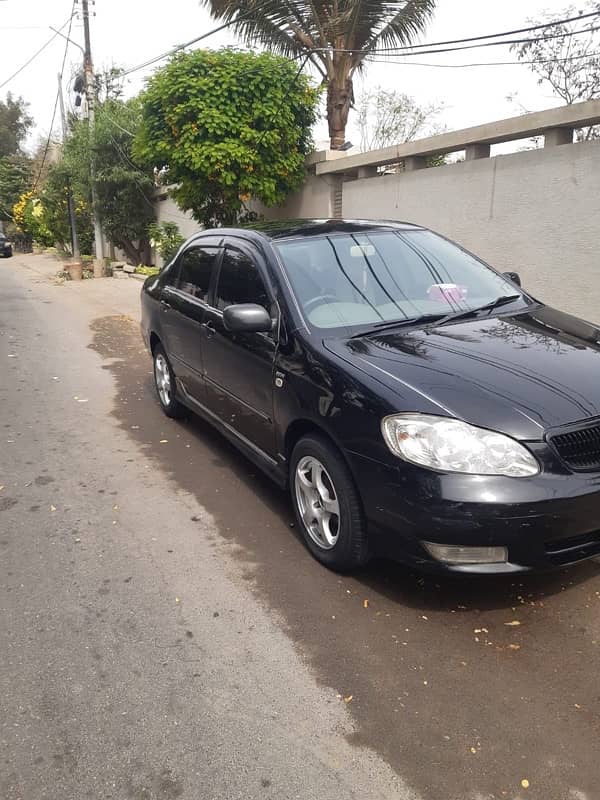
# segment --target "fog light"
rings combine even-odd
[[[507,547],[476,547],[457,545],[448,545],[423,542],[424,547],[434,559],[445,563],[458,565],[463,564],[481,564],[500,563],[507,562],[508,558]]]

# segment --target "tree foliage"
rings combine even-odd
[[[9,93],[4,101],[0,101],[0,220],[6,221],[12,218],[11,209],[28,185],[31,173],[31,165],[29,159],[22,153],[22,144],[33,122],[27,111],[27,105],[22,98],[15,98]]]
[[[333,3],[329,0],[287,0],[201,0],[216,18],[229,22],[235,20],[233,29],[249,43],[261,45],[288,57],[307,57],[320,73],[327,88],[327,114],[332,148],[338,148],[345,142],[345,132],[349,111],[353,103],[353,75],[365,64],[365,59],[377,49],[407,45],[422,33],[436,6],[436,0],[345,0]]]
[[[560,97],[567,105],[600,97],[600,31],[598,31],[598,19],[589,18],[584,20],[567,23],[558,23],[544,29],[528,42],[513,46],[519,60],[530,62],[530,68],[535,74],[540,85],[548,85],[556,96]],[[568,19],[584,13],[597,11],[600,16],[600,4],[596,1],[580,6],[571,5],[561,11],[543,14],[539,19],[527,21],[533,25],[544,24],[557,19]],[[586,139],[594,136],[598,129],[588,129],[585,134]],[[577,31],[584,31],[580,35],[570,35]]]
[[[0,101],[0,158],[14,155],[21,152],[21,146],[33,122],[27,111],[27,105],[22,97],[14,98],[11,93],[8,93],[5,101]]]
[[[31,181],[31,162],[27,157],[19,154],[14,154],[0,158],[0,220],[7,221],[12,220],[12,208]]]
[[[311,129],[316,117],[317,92],[305,76],[299,75],[295,62],[268,53],[256,54],[228,49],[219,51],[200,50],[178,56],[151,78],[142,97],[143,121],[134,149],[139,159],[160,168],[168,164],[168,181],[176,187],[172,193],[181,208],[191,211],[200,224],[210,225],[236,222],[244,212],[246,201],[253,196],[269,207],[282,202],[288,194],[300,188],[305,175],[304,160],[311,147]]]
[[[147,226],[154,217],[152,198],[154,186],[150,173],[135,161],[132,151],[132,143],[141,119],[141,108],[137,99],[124,102],[112,99],[97,105],[94,137],[92,142],[87,120],[78,120],[74,125],[70,135],[64,144],[62,161],[54,170],[54,183],[70,183],[77,202],[91,208],[92,198],[90,164],[92,149],[95,161],[97,206],[94,211],[99,218],[108,239],[125,252],[129,260],[136,264],[148,260],[148,247]]]
[[[157,249],[164,263],[167,264],[174,258],[185,239],[180,233],[176,223],[167,221],[160,223],[152,223],[148,226],[148,230],[151,245]]]
[[[365,90],[360,96],[356,105],[357,115],[357,123],[360,133],[362,151],[377,149],[414,140],[442,132],[444,128],[439,122],[439,117],[444,108],[443,104],[428,104],[420,106],[414,98],[396,90],[390,90],[380,87]]]

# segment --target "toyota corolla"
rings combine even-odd
[[[255,228],[206,230],[192,237],[158,276],[147,279],[142,294],[142,332],[153,359],[158,398],[165,413],[175,418],[190,410],[205,417],[283,487],[287,486],[307,548],[324,564],[339,571],[356,568],[378,553],[419,567],[457,572],[508,573],[562,566],[600,554],[600,331],[596,326],[548,306],[521,288],[518,273],[501,274],[454,243],[420,226],[389,222],[307,220],[267,224]]]

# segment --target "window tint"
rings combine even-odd
[[[255,303],[270,308],[270,302],[261,276],[253,260],[241,252],[227,247],[225,251],[221,268],[217,290],[216,305],[218,309],[223,310],[229,305],[245,303]]]
[[[218,254],[217,247],[192,247],[183,254],[181,262],[178,288],[196,298],[206,301],[209,289],[212,270]]]

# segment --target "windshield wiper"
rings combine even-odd
[[[436,327],[440,326],[450,321],[457,321],[474,317],[479,313],[485,311],[490,311],[521,298],[522,294],[515,294],[513,295],[501,296],[490,302],[476,308],[465,311],[459,311],[441,316],[437,319],[432,321],[431,326]]]
[[[415,317],[392,321],[385,321],[371,325],[368,330],[362,332],[354,335],[350,339],[359,338],[373,334],[384,330],[428,323],[432,324],[448,316],[443,313],[429,313]]]
[[[393,321],[386,321],[374,324],[366,331],[354,335],[350,338],[359,338],[377,333],[384,330],[425,324],[427,328],[432,327],[437,327],[446,323],[446,322],[467,319],[484,311],[490,311],[521,298],[522,294],[515,294],[513,295],[501,296],[486,304],[476,308],[465,311],[459,311],[448,314],[444,313],[433,313],[423,314],[416,317]]]

